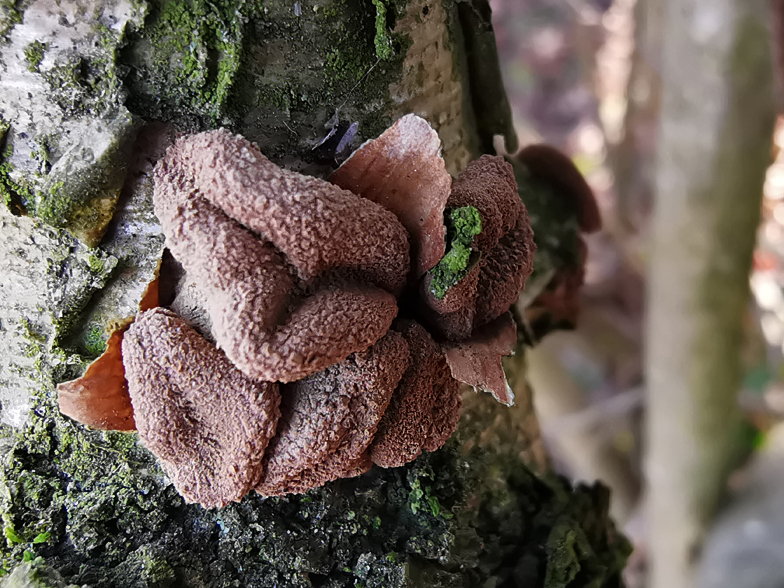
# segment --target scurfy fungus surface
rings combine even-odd
[[[251,489],[268,496],[303,492],[338,478],[359,475],[374,465],[394,468],[442,446],[456,428],[461,406],[459,382],[466,382],[508,404],[513,402],[499,358],[513,349],[516,326],[509,313],[533,268],[533,232],[510,165],[500,157],[482,156],[454,180],[446,172],[437,135],[424,119],[408,114],[377,139],[364,144],[326,181],[284,170],[267,160],[251,142],[223,130],[181,137],[156,167],[154,205],[170,250],[202,294],[212,325],[211,333],[200,333],[170,310],[157,308],[141,312],[122,337],[122,365],[140,441],[156,455],[178,491],[188,500],[210,508],[238,501]],[[64,413],[87,422],[84,407],[70,397]]]

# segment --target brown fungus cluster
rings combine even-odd
[[[571,226],[576,222],[572,238],[562,238],[544,246],[546,257],[550,258],[552,275],[535,289],[535,296],[524,308],[526,337],[533,343],[555,328],[574,328],[580,311],[580,293],[584,280],[588,249],[583,235],[597,232],[603,227],[597,202],[589,185],[571,160],[557,149],[547,145],[529,145],[516,154],[513,161],[524,169],[529,180],[537,184],[546,186],[552,208],[559,211],[561,224]],[[577,251],[569,252],[570,245],[574,246]]]
[[[532,269],[534,247],[526,210],[519,198],[512,171],[502,158],[482,156],[454,181],[446,172],[437,135],[423,119],[410,114],[355,152],[327,182],[284,170],[270,162],[249,142],[222,129],[178,139],[156,167],[154,205],[170,250],[204,299],[212,332],[200,333],[170,310],[157,308],[140,313],[123,337],[121,363],[140,441],[157,456],[179,492],[189,501],[213,508],[236,501],[253,489],[266,496],[303,492],[337,478],[355,476],[375,465],[394,468],[443,445],[455,430],[461,409],[459,381],[490,392],[505,404],[513,403],[500,361],[515,341],[515,325],[508,313]],[[439,299],[428,289],[436,266],[449,256],[446,215],[456,208],[474,214],[476,231],[461,243],[463,259],[472,262]],[[83,405],[63,412],[92,424]]]
[[[388,330],[397,312],[395,296],[402,290],[409,265],[408,235],[392,213],[330,183],[281,169],[265,158],[250,142],[221,130],[187,137],[176,142],[156,168],[154,204],[172,253],[196,280],[207,303],[216,342],[236,366],[251,377],[263,380],[289,382],[299,380],[370,346]]]

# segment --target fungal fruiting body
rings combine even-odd
[[[252,380],[233,366],[226,356],[170,311],[158,308],[139,314],[126,333],[122,343],[123,361],[138,432],[146,447],[157,456],[170,479],[184,496],[207,507],[220,506],[241,498],[256,485],[262,473],[262,460],[267,446],[275,431],[279,415],[280,396],[277,383]]]
[[[519,198],[512,168],[500,157],[482,156],[453,181],[445,170],[436,133],[424,120],[409,114],[351,156],[328,182],[284,170],[271,163],[248,141],[223,129],[178,139],[155,169],[154,205],[169,247],[205,300],[216,347],[170,310],[159,308],[140,313],[122,341],[122,361],[140,441],[158,457],[175,486],[186,499],[213,508],[241,499],[251,488],[266,496],[302,492],[334,479],[361,474],[373,465],[396,467],[442,446],[456,428],[461,406],[459,380],[489,391],[506,404],[513,402],[499,361],[515,341],[515,326],[508,312],[532,271],[534,247],[526,209]]]
[[[387,331],[398,311],[394,295],[402,289],[409,266],[408,235],[392,213],[330,183],[283,170],[267,160],[250,142],[221,130],[179,139],[156,168],[154,204],[172,253],[196,280],[206,300],[217,343],[235,365],[251,377],[264,380],[289,382],[301,379],[370,346]]]
[[[412,270],[417,278],[436,265],[445,253],[443,213],[450,192],[451,178],[440,155],[441,143],[437,134],[423,118],[413,115],[403,117],[377,139],[367,142],[351,155],[330,177],[331,182],[382,206],[395,214],[411,236],[412,250]]]
[[[446,363],[443,352],[424,328],[413,320],[400,320],[393,328],[397,330],[408,344],[409,356],[406,369],[401,378],[397,392],[380,422],[378,432],[369,451],[373,463],[385,467],[397,467],[414,459],[424,450],[433,451],[443,445],[454,430],[459,416],[460,400],[457,381],[453,378]]]
[[[447,204],[453,211],[473,209],[481,219],[481,231],[474,238],[470,248],[476,254],[476,260],[458,285],[442,293],[442,279],[438,272],[438,266],[426,276],[422,283],[422,294],[426,319],[442,336],[451,341],[462,341],[468,339],[473,331],[505,313],[516,300],[533,268],[533,234],[525,207],[519,197],[512,167],[500,157],[483,156],[470,164],[454,183]]]
[[[378,426],[409,362],[409,347],[403,337],[391,330],[368,349],[351,355],[343,361],[299,381],[282,386],[283,406],[277,434],[268,452],[264,477],[255,489],[266,496],[305,491],[337,478],[364,472],[371,466],[368,451]]]
[[[590,187],[573,163],[566,155],[547,145],[530,145],[508,160],[513,167],[520,189],[520,194],[536,222],[540,251],[537,271],[534,280],[537,285],[527,293],[527,303],[524,309],[525,335],[533,343],[554,328],[571,328],[575,326],[580,307],[579,292],[584,280],[587,247],[582,234],[599,231],[602,225],[599,209]]]

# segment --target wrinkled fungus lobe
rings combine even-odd
[[[370,451],[370,457],[374,463],[383,467],[395,467],[403,465],[416,458],[424,448],[431,451],[443,445],[456,426],[461,404],[457,381],[452,378],[441,349],[422,326],[411,320],[401,320],[393,328],[400,332],[407,343],[410,353],[407,368],[393,397],[389,407],[381,420],[377,434]]]
[[[280,413],[278,383],[251,380],[236,368],[224,355],[170,311],[160,308],[140,313],[125,335],[122,346],[124,363],[139,436],[144,445],[157,456],[168,476],[186,499],[210,507],[221,506],[240,499],[257,484],[262,472],[265,449],[274,433]]]
[[[369,347],[385,333],[398,312],[394,295],[402,290],[409,265],[407,232],[391,213],[327,182],[286,171],[270,163],[249,141],[221,130],[179,139],[156,168],[154,203],[172,253],[201,287],[212,319],[216,341],[235,365],[251,377],[263,380],[290,382],[306,377]]]
[[[438,333],[450,341],[462,341],[468,339],[473,331],[504,313],[517,299],[533,269],[535,246],[526,209],[519,197],[512,167],[500,157],[485,155],[470,164],[454,183],[446,206],[451,208],[472,207],[477,210],[481,220],[481,232],[475,236],[471,248],[477,252],[478,260],[462,281],[440,298],[431,285],[435,276],[432,272],[424,278],[421,290],[427,306],[424,312],[425,318]]]
[[[283,398],[278,432],[267,453],[265,475],[255,490],[266,495],[275,495],[304,491],[340,477],[362,473],[371,464],[364,455],[373,438],[379,423],[409,361],[409,347],[398,333],[391,331],[366,351],[353,354],[343,361],[297,382],[283,385],[281,391]]]

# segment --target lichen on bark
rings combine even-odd
[[[117,258],[100,251],[92,251],[69,234],[24,217],[14,217],[6,210],[0,209],[0,273],[3,277],[3,286],[0,290],[0,344],[5,352],[0,357],[0,419],[3,424],[19,427],[24,423],[30,409],[29,396],[40,384],[39,379],[42,371],[59,373],[81,367],[81,359],[70,355],[59,347],[60,339],[73,324],[74,319],[87,304],[94,293],[103,287],[117,262]]]
[[[0,61],[4,64],[0,105],[5,131],[0,167],[0,193],[15,212],[34,215],[54,226],[66,227],[88,245],[97,244],[110,220],[125,176],[124,162],[136,130],[133,119],[123,104],[125,95],[115,61],[116,48],[123,42],[126,28],[142,24],[143,13],[124,1],[99,7],[93,12],[80,10],[74,3],[62,3],[53,8],[44,0],[34,0],[23,7],[15,6],[6,10],[24,10],[24,18],[7,29],[0,45]]]

